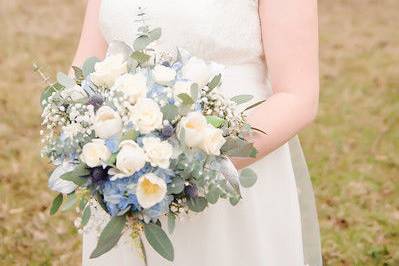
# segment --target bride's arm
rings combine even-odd
[[[99,23],[99,12],[100,8],[101,0],[87,0],[87,6],[84,20],[81,34],[79,43],[72,65],[81,66],[87,57],[95,56],[101,59],[104,57],[107,48],[107,44],[102,35],[100,30]]]
[[[319,81],[318,50],[318,33],[317,0],[259,0],[260,5],[259,10],[261,20],[263,45],[274,94],[265,102],[253,110],[248,118],[250,124],[254,127],[264,130],[269,135],[257,134],[251,139],[260,153],[255,160],[234,158],[235,165],[241,168],[264,156],[282,145],[307,125],[312,122],[316,115],[318,107]]]

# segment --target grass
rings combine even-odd
[[[399,38],[396,21],[399,4],[398,0],[320,0],[321,81],[321,96],[320,113],[314,125],[305,130],[301,135],[315,186],[322,234],[323,254],[326,265],[399,265],[399,158],[397,154],[399,150]],[[39,158],[39,140],[40,108],[38,102],[41,84],[31,69],[32,62],[50,66],[49,72],[54,75],[56,70],[67,70],[77,42],[84,6],[83,0],[64,1],[46,0],[25,1],[0,1],[0,76],[0,265],[79,265],[81,242],[71,222],[73,214],[64,214],[49,218],[48,207],[54,194],[48,190],[46,185],[49,166]]]

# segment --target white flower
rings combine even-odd
[[[70,181],[67,181],[60,178],[62,175],[73,170],[74,170],[75,166],[71,163],[64,163],[60,165],[52,172],[48,181],[48,185],[50,189],[64,194],[68,194],[74,191],[77,187],[77,185]]]
[[[153,70],[154,80],[155,78],[156,83],[163,85],[167,85],[168,84],[175,79],[176,75],[176,71],[173,69],[172,68],[161,65],[156,65]]]
[[[87,98],[87,94],[81,86],[77,85],[74,86],[69,88],[66,88],[60,92],[61,97],[65,98],[66,99],[70,99],[73,101],[78,101]]]
[[[94,139],[89,143],[85,144],[82,149],[81,160],[86,163],[89,167],[94,167],[102,165],[102,163],[106,161],[110,158],[111,154],[111,153],[105,144],[104,140],[100,139]]]
[[[162,128],[163,115],[158,104],[154,100],[147,98],[142,98],[137,101],[136,105],[132,109],[130,119],[139,131],[144,134],[150,133],[153,130]]]
[[[118,177],[133,175],[132,174],[144,167],[146,161],[145,154],[143,150],[137,143],[132,140],[125,140],[120,143],[120,150],[117,156],[116,161],[116,165],[117,169],[121,171],[124,174]]]
[[[95,85],[108,88],[112,86],[117,78],[123,74],[127,73],[128,69],[127,68],[127,63],[124,58],[123,54],[118,54],[106,57],[103,61],[95,64],[95,71],[91,75],[91,80]]]
[[[181,120],[178,127],[178,135],[180,135],[180,131],[184,128],[184,140],[183,140],[188,147],[198,147],[202,142],[204,137],[205,131],[207,127],[207,123],[206,119],[201,113],[197,112],[191,112],[181,119]]]
[[[210,69],[206,62],[200,59],[195,57],[191,57],[187,63],[183,66],[182,71],[183,77],[196,83],[200,86],[204,86],[208,83],[210,79],[212,74]]]
[[[145,97],[145,96],[147,92],[147,80],[145,76],[141,73],[140,72],[133,75],[134,74],[126,74],[117,79],[114,86],[124,93],[124,95],[128,97],[128,101],[132,104],[135,104],[138,99]]]
[[[122,128],[122,122],[121,118],[118,113],[108,106],[102,106],[97,110],[94,123],[94,129],[98,137],[105,139],[110,137],[121,132]]]
[[[214,127],[210,125],[209,124],[206,130],[205,129],[205,134],[203,140],[203,141],[200,146],[200,148],[204,151],[209,154],[218,155],[220,155],[220,150],[226,141],[222,134],[223,132],[222,130]]]
[[[166,195],[167,190],[167,186],[164,180],[156,175],[152,173],[147,174],[142,176],[138,181],[136,190],[136,194],[139,204],[144,208],[149,208],[162,201]]]
[[[143,147],[146,154],[148,160],[151,164],[153,166],[158,166],[162,168],[168,168],[169,166],[169,161],[173,154],[173,148],[171,144],[170,144],[166,141],[162,141],[158,138],[154,137],[146,137],[142,139],[143,143]]]

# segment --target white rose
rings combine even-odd
[[[60,92],[61,96],[66,99],[70,99],[73,101],[78,101],[84,99],[85,99],[89,96],[87,94],[81,86],[77,85],[74,86],[69,88],[66,88]]]
[[[191,112],[181,119],[181,120],[178,127],[178,135],[180,135],[181,128],[182,129],[184,129],[184,140],[183,140],[188,147],[197,147],[202,143],[204,136],[205,131],[207,127],[207,123],[206,119],[201,113],[197,112]]]
[[[205,134],[203,140],[203,141],[200,146],[200,148],[204,151],[209,154],[218,155],[220,155],[220,150],[226,141],[222,133],[224,132],[220,129],[212,127],[214,126],[208,125],[207,129],[205,130]]]
[[[102,62],[97,62],[95,65],[95,71],[91,75],[91,79],[94,84],[98,86],[109,88],[113,85],[116,79],[123,74],[127,73],[128,69],[127,68],[127,63],[124,58],[123,54],[118,54],[106,57]]]
[[[153,70],[153,74],[154,76],[155,82],[162,85],[166,85],[168,84],[175,79],[176,75],[176,71],[173,69],[172,68],[161,65],[156,65]]]
[[[128,100],[131,104],[135,104],[136,103],[138,99],[145,97],[145,96],[147,92],[147,80],[145,76],[141,73],[140,72],[133,75],[134,74],[125,74],[119,78],[117,80],[115,83],[115,87],[119,90],[123,92],[128,98]]]
[[[164,180],[153,173],[148,173],[150,174],[143,175],[138,181],[136,189],[136,194],[138,202],[143,208],[149,208],[155,205],[163,200],[166,195],[167,191],[167,186]]]
[[[68,194],[74,191],[77,187],[77,185],[70,181],[67,181],[60,178],[65,173],[73,171],[76,166],[71,163],[64,163],[60,165],[52,172],[48,181],[48,185],[50,189],[64,194]]]
[[[101,138],[106,139],[112,136],[121,132],[122,128],[122,122],[121,118],[118,113],[108,106],[102,106],[97,110],[94,123],[94,129],[97,136]]]
[[[82,149],[81,160],[86,163],[89,167],[94,167],[102,165],[102,161],[103,162],[107,161],[110,157],[111,153],[105,144],[104,140],[100,139],[94,139],[89,143],[85,144]]]
[[[162,128],[163,115],[158,104],[154,100],[147,98],[140,98],[137,102],[133,107],[131,113],[130,120],[142,134],[147,134],[153,131],[153,130]]]
[[[146,137],[142,139],[143,143],[143,148],[146,154],[148,160],[151,164],[153,167],[158,166],[162,168],[168,168],[169,166],[171,156],[172,158],[173,152],[173,148],[171,144],[170,144],[166,141],[161,141],[161,139],[154,137]]]
[[[146,161],[145,154],[143,150],[137,143],[132,140],[125,140],[120,143],[120,150],[117,155],[116,162],[116,166],[124,175],[118,177],[133,175],[137,171],[144,167]]]
[[[196,83],[200,86],[204,86],[208,83],[210,79],[212,74],[208,65],[204,61],[200,59],[195,57],[191,57],[187,63],[183,66],[182,71],[183,77]]]

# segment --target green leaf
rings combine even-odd
[[[60,178],[64,180],[73,182],[74,183],[79,186],[80,186],[84,185],[87,181],[87,178],[82,177],[84,176],[88,176],[90,174],[90,170],[83,165],[78,165],[74,170],[66,173],[61,176]]]
[[[61,193],[59,193],[54,199],[51,206],[50,211],[50,215],[54,215],[58,210],[62,204],[63,200],[63,194]]]
[[[256,157],[257,151],[253,145],[253,143],[251,143],[245,140],[235,137],[227,137],[226,139],[226,143],[222,146],[221,150],[224,155],[235,157],[252,157],[252,158]]]
[[[218,128],[222,126],[225,122],[226,121],[222,118],[215,116],[206,116],[206,118],[207,122],[216,128]]]
[[[150,58],[151,57],[147,54],[141,51],[136,51],[130,56],[139,63],[142,64],[146,63]]]
[[[107,165],[110,166],[114,166],[116,165],[116,161],[117,155],[115,152],[114,154],[112,154],[108,160],[106,162]]]
[[[248,95],[244,94],[242,95],[238,95],[231,98],[232,99],[229,99],[237,104],[242,104],[247,102],[253,99],[255,97],[252,95]]]
[[[259,101],[245,108],[243,112],[244,112],[257,106],[265,102],[267,100],[263,100]]]
[[[240,174],[240,182],[243,187],[248,188],[252,186],[256,183],[257,179],[257,175],[256,174],[252,169],[248,168],[244,169],[243,169]]]
[[[82,218],[81,225],[83,227],[87,224],[90,218],[91,214],[91,210],[90,205],[87,205],[82,214]]]
[[[142,35],[135,39],[133,46],[135,51],[138,51],[143,50],[152,42],[151,38],[147,35]]]
[[[80,70],[80,68],[76,66],[72,66],[72,67],[74,71],[75,80],[79,82],[81,82],[84,78],[83,72],[81,68]]]
[[[136,140],[139,134],[136,130],[132,129],[126,132],[122,135],[122,140],[121,138],[122,142],[124,140]]]
[[[177,106],[176,106],[172,104],[167,104],[161,108],[161,110],[163,114],[163,118],[169,121],[171,121],[175,120],[178,114],[178,110]]]
[[[85,208],[88,202],[88,199],[86,197],[82,197],[79,204],[79,208],[82,210]]]
[[[61,210],[64,212],[69,210],[74,207],[77,203],[78,200],[75,193],[73,193],[68,195],[66,201]]]
[[[46,87],[43,91],[41,95],[41,97],[40,102],[43,107],[43,101],[47,101],[48,99],[54,92],[63,90],[65,88],[61,85],[58,82]]]
[[[162,229],[162,228],[155,224],[149,223],[151,224],[144,224],[144,233],[149,243],[161,256],[170,261],[174,261],[174,251],[173,246],[170,240],[166,234]]]
[[[151,42],[158,40],[160,38],[162,34],[162,32],[161,28],[156,28],[152,30],[148,33],[148,35],[151,40]]]
[[[71,78],[65,74],[61,72],[58,72],[57,75],[57,79],[58,83],[65,87],[66,88],[70,88],[76,85],[76,82]]]
[[[168,194],[177,194],[181,193],[184,189],[184,185],[185,181],[183,179],[179,178],[174,178],[172,182],[169,184],[168,185],[168,189],[167,187]]]
[[[198,99],[199,95],[199,89],[198,84],[194,83],[193,83],[190,88],[190,92],[191,96],[194,101]]]
[[[207,85],[210,90],[208,91],[212,91],[215,88],[219,86],[221,81],[221,76],[222,78],[221,74],[219,74],[215,76],[208,84],[209,85]]]
[[[240,200],[240,198],[238,197],[230,197],[229,200],[230,204],[233,206],[237,205]]]
[[[187,202],[187,206],[188,204],[189,209],[195,212],[200,212],[204,210],[207,206],[207,202],[206,198],[202,197],[196,197],[194,198],[190,198]]]
[[[168,218],[167,222],[168,226],[168,231],[171,235],[172,234],[175,228],[175,224],[176,218],[175,214],[174,214],[170,212],[168,214]]]
[[[126,217],[124,216],[114,216],[116,217],[112,217],[101,233],[96,247],[90,256],[91,259],[94,258],[98,257],[112,249],[117,243],[119,240],[121,236],[126,223]]]
[[[206,194],[206,198],[209,203],[214,204],[217,202],[220,196],[219,190],[215,185],[211,185],[213,186],[210,186],[208,193]]]
[[[84,63],[82,67],[82,71],[85,79],[88,75],[89,75],[95,71],[95,64],[100,61],[98,58],[94,57],[89,57]]]
[[[191,96],[186,93],[180,93],[182,94],[178,94],[177,97],[181,99],[183,104],[186,105],[192,105],[194,102],[193,98]]]

